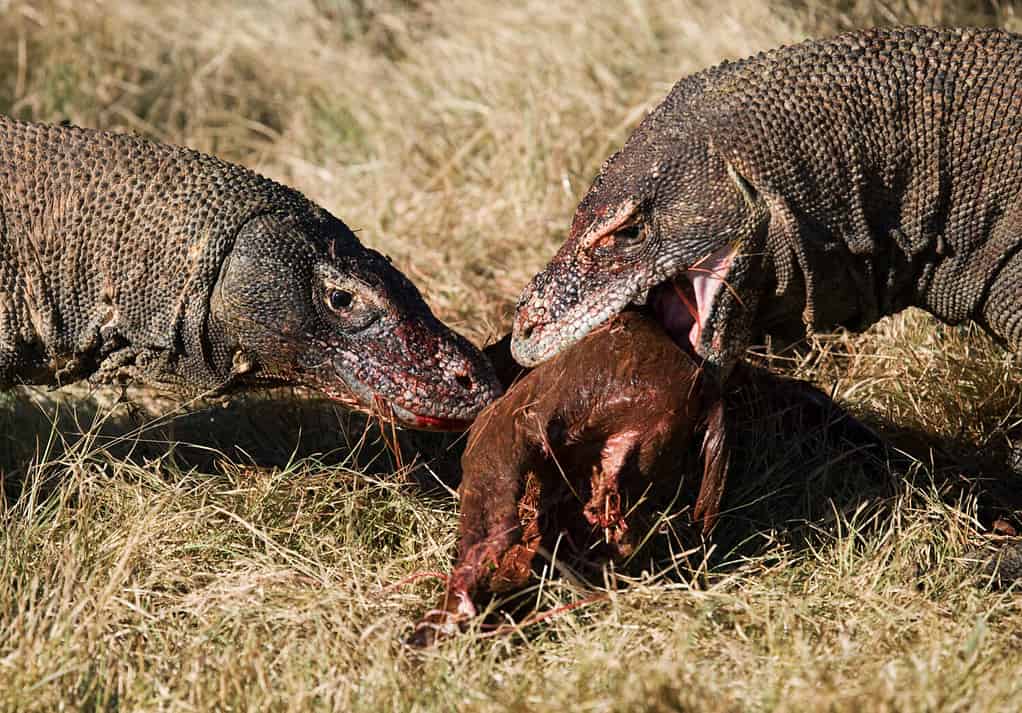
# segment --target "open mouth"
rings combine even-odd
[[[720,289],[724,288],[727,273],[736,252],[735,248],[729,245],[710,254],[685,271],[654,287],[648,292],[645,304],[678,345],[695,355],[699,354],[703,330],[709,319],[714,301]]]

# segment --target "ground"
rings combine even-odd
[[[743,479],[708,564],[694,577],[679,570],[700,553],[672,553],[670,537],[646,566],[607,571],[587,587],[568,577],[544,577],[529,594],[540,613],[577,601],[584,605],[503,636],[480,629],[434,650],[416,654],[401,645],[415,618],[434,602],[455,548],[456,504],[451,491],[459,439],[418,434],[388,434],[304,394],[280,393],[178,410],[144,391],[112,409],[113,394],[53,394],[27,389],[0,396],[0,462],[5,492],[0,519],[0,710],[684,711],[1010,711],[1022,708],[1019,595],[978,586],[961,561],[997,515],[1012,515],[999,496],[1017,489],[1005,465],[1010,438],[1022,429],[1022,367],[973,329],[940,327],[919,313],[907,313],[862,335],[821,338],[813,355],[775,368],[812,380],[906,451],[889,462],[827,456],[797,442],[744,444]],[[1022,29],[1010,2],[681,0],[466,2],[415,0],[316,0],[189,3],[0,1],[0,110],[25,118],[129,130],[219,154],[294,185],[347,221],[365,242],[389,254],[419,284],[439,315],[479,344],[507,330],[516,295],[562,241],[574,206],[601,163],[679,76],[723,59],[856,26],[897,23],[995,24]]]

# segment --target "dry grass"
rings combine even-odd
[[[501,639],[468,636],[420,656],[403,649],[399,640],[438,593],[436,581],[394,585],[413,573],[444,569],[453,552],[456,515],[450,496],[425,493],[415,482],[450,476],[458,443],[428,436],[405,436],[404,458],[420,453],[411,473],[400,470],[372,430],[320,403],[283,410],[264,400],[204,409],[140,432],[126,407],[63,411],[56,430],[28,393],[0,397],[0,463],[8,495],[0,523],[0,710],[366,710],[794,711],[1019,710],[1022,684],[1016,659],[1022,618],[1016,595],[978,590],[956,559],[978,540],[980,510],[1011,483],[986,481],[1001,472],[1008,433],[1020,431],[1020,363],[967,330],[937,329],[926,317],[910,313],[861,336],[824,339],[814,357],[785,368],[821,384],[918,456],[887,465],[842,461],[808,450],[747,446],[744,488],[733,501],[731,545],[719,544],[714,567],[692,583],[653,567],[628,579],[608,572],[609,599]],[[439,314],[478,341],[506,330],[516,294],[559,244],[574,205],[601,161],[680,75],[719,60],[838,29],[890,22],[970,22],[1020,27],[1010,3],[860,0],[769,3],[735,0],[473,3],[418,0],[318,0],[188,3],[0,0],[0,110],[28,118],[127,129],[221,154],[295,185],[362,231],[363,240],[388,252],[420,284]],[[541,609],[588,597],[591,591],[554,578],[531,595]]]

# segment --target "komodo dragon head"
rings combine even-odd
[[[474,346],[436,319],[413,284],[382,255],[363,246],[343,223],[322,210],[300,219],[288,214],[269,214],[250,220],[240,232],[225,261],[211,299],[211,320],[226,337],[228,352],[232,355],[235,380],[241,383],[297,383],[320,391],[352,408],[391,414],[401,424],[416,428],[451,430],[465,428],[479,411],[502,392],[489,362]]]
[[[715,152],[711,141],[699,132],[668,126],[662,106],[644,120],[620,151],[607,160],[576,211],[567,240],[542,273],[536,275],[520,297],[513,327],[513,354],[523,365],[534,365],[552,357],[631,304],[650,307],[679,344],[688,345],[710,362],[726,368],[744,351],[756,296],[754,284],[769,216],[765,203],[740,171]],[[726,338],[717,327],[724,323],[730,327]]]

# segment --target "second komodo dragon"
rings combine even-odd
[[[294,384],[308,386],[352,407],[389,410],[400,423],[419,428],[462,428],[501,391],[490,366],[478,350],[435,318],[415,287],[379,253],[364,247],[346,225],[293,190],[207,155],[130,136],[73,127],[37,125],[0,117],[0,389],[24,383],[61,385],[85,378],[100,384],[143,381],[191,393],[217,392],[255,385]]]
[[[738,62],[728,62],[681,80],[604,166],[578,207],[565,245],[523,293],[515,318],[513,353],[522,364],[533,365],[559,352],[632,302],[649,303],[679,340],[689,344],[724,376],[757,334],[768,333],[790,342],[806,332],[842,325],[857,330],[906,307],[917,305],[949,324],[973,319],[1012,350],[1022,348],[1022,37],[999,30],[900,28],[862,31],[774,50]]]

